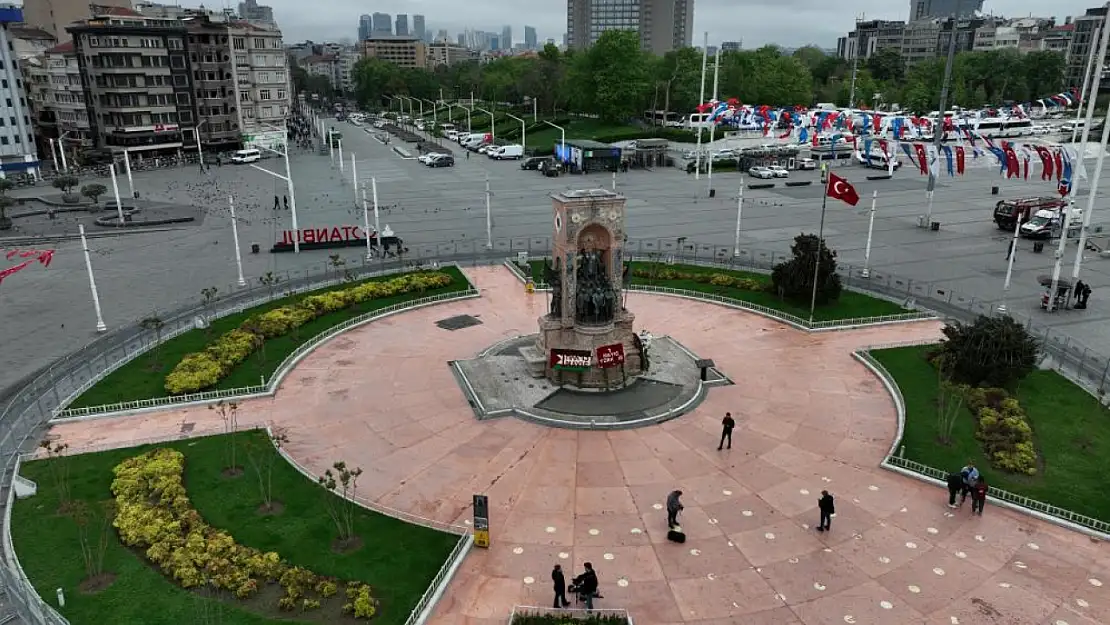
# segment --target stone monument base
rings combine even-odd
[[[642,373],[643,367],[640,350],[633,329],[634,315],[626,311],[622,311],[612,323],[594,325],[582,324],[566,327],[562,321],[549,315],[539,318],[538,323],[540,331],[535,342],[535,348],[544,360],[543,376],[556,386],[572,386],[583,389],[603,389],[618,388],[626,385]],[[553,369],[548,355],[553,349],[578,351],[596,354],[598,347],[622,344],[624,356],[624,365],[607,368],[592,367],[587,371],[582,372]]]

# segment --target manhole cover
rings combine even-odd
[[[180,433],[189,433],[193,432],[196,423],[188,422],[182,422],[180,428]]]
[[[482,324],[482,321],[470,315],[459,315],[440,320],[434,323],[440,328],[450,331],[458,330]]]

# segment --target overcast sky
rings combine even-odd
[[[522,41],[525,24],[536,27],[540,41],[553,37],[559,43],[566,28],[565,0],[367,0],[259,0],[272,6],[287,41],[311,40],[322,41],[356,37],[359,15],[374,12],[416,14],[425,14],[427,28],[435,32],[445,28],[452,38],[466,28],[499,32],[505,24],[512,25],[514,41]],[[835,47],[836,39],[851,29],[854,14],[861,14],[870,19],[907,19],[910,0],[695,0],[695,45],[700,45],[703,33],[708,30],[710,43],[742,40],[745,47],[758,47],[770,42],[791,48],[812,43],[825,47]],[[986,0],[983,10],[1010,17],[1045,16],[1051,10],[1061,23],[1065,15],[1082,15],[1088,7],[1100,5],[1099,0],[1061,0],[1054,2],[1027,0]],[[222,1],[204,3],[210,7]]]

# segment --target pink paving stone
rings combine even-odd
[[[602,607],[627,607],[640,625],[768,625],[864,623],[950,625],[953,615],[964,625],[1110,622],[1110,556],[1086,537],[990,505],[982,518],[947,517],[943,490],[877,468],[896,431],[894,405],[881,383],[850,355],[853,349],[877,344],[939,337],[939,323],[930,322],[807,335],[764,318],[713,305],[635,293],[628,299],[640,327],[671,336],[699,355],[712,358],[737,384],[713,389],[695,412],[652,428],[612,432],[552,430],[514,419],[476,422],[445,363],[470,357],[499,340],[534,331],[542,295],[527,296],[506,269],[467,269],[483,297],[406,313],[352,330],[316,349],[286,377],[276,397],[240,402],[240,424],[269,424],[288,433],[290,454],[314,473],[340,459],[364,468],[360,498],[437,521],[457,524],[468,518],[471,495],[482,492],[490,496],[493,547],[470,553],[430,620],[433,625],[491,625],[503,623],[514,604],[551,605],[549,571],[556,561],[573,573],[592,560],[602,577]],[[56,426],[50,434],[76,448],[94,445],[125,446],[139,439],[178,435],[187,423],[197,432],[222,432],[219,416],[202,407]],[[656,508],[675,487],[684,490],[686,545],[666,541],[665,511]],[[836,495],[838,512],[830,534],[813,533],[815,499],[823,488]],[[460,314],[478,315],[484,324],[451,333],[434,327],[436,320]],[[717,451],[722,415],[729,410],[738,421],[731,450]]]

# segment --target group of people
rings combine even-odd
[[[593,610],[593,600],[604,597],[598,593],[598,579],[591,562],[584,562],[584,572],[573,579],[570,586],[567,586],[561,565],[555,563],[551,575],[554,586],[554,608],[558,609],[570,607],[570,603],[566,597],[568,591],[577,596],[579,601],[585,605],[585,609]]]
[[[949,474],[947,481],[949,496],[948,506],[953,509],[961,508],[970,494],[972,501],[972,514],[981,516],[989,489],[986,479],[980,474],[973,461],[969,461],[960,471]],[[959,496],[959,501],[957,504],[957,496]]]

